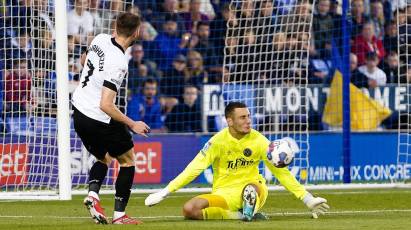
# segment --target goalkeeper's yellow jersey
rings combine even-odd
[[[229,132],[227,127],[216,134],[208,141],[197,155],[189,164],[182,173],[179,174],[174,180],[169,183],[168,188],[170,192],[175,191],[188,184],[207,168],[212,164],[213,174],[213,193],[218,191],[235,187],[244,186],[250,182],[261,181],[265,181],[261,174],[259,174],[259,164],[262,160],[273,174],[285,188],[294,194],[297,198],[301,199],[306,193],[305,189],[295,178],[287,168],[277,168],[268,162],[266,155],[270,141],[263,135],[254,129],[248,134],[239,140],[234,138]]]

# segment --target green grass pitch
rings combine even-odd
[[[91,219],[82,204],[83,196],[74,196],[72,201],[0,201],[0,229],[73,229],[77,230],[82,229],[169,229],[177,230],[182,229],[206,229],[210,230],[217,229],[343,229],[411,229],[411,189],[380,189],[378,190],[351,190],[311,191],[316,195],[320,195],[328,200],[331,207],[330,213],[317,219],[311,219],[309,213],[303,204],[287,192],[271,192],[262,211],[270,216],[270,220],[254,222],[230,221],[196,221],[184,220],[181,213],[183,203],[197,194],[177,193],[173,194],[157,206],[149,208],[143,205],[146,194],[132,194],[127,211],[130,216],[137,217],[143,221],[144,225],[134,226],[96,225]],[[113,195],[103,195],[102,200],[107,215],[111,216],[113,209]]]

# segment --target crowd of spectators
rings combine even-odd
[[[410,15],[405,14],[411,10],[410,6],[406,9],[407,4],[405,0],[396,2],[384,0],[352,0],[349,20],[347,21],[350,37],[351,52],[350,56],[351,82],[358,87],[373,88],[392,83],[406,83],[411,81],[411,77],[409,73],[411,68],[411,63],[408,64],[404,54],[411,52],[403,45],[400,50],[397,45],[406,42],[406,32],[411,30],[409,23],[411,19]],[[334,67],[332,62],[333,56],[333,48],[337,48],[340,53],[344,48],[342,43],[341,24],[342,23],[341,14],[338,10],[338,1],[330,0],[318,0],[317,11],[313,17],[313,26],[312,31],[314,47],[310,47],[310,70],[309,83],[328,83],[332,80]],[[401,69],[399,78],[398,65],[404,66],[408,66],[408,69]],[[397,31],[397,24],[399,24],[400,31]],[[400,51],[404,55],[398,55]]]
[[[127,106],[127,114],[134,119],[146,121],[154,132],[205,132],[201,124],[201,92],[204,84],[220,84],[224,82],[279,85],[308,84],[330,84],[335,70],[333,52],[344,50],[341,27],[342,21],[340,0],[318,0],[313,8],[313,0],[249,0],[239,1],[229,7],[230,0],[69,0],[67,14],[68,20],[69,77],[73,90],[77,84],[82,67],[79,63],[80,57],[97,33],[113,34],[114,18],[122,11],[138,13],[143,19],[139,41],[128,50],[129,57],[128,94],[121,93],[119,103]],[[0,65],[2,76],[2,113],[9,117],[32,110],[40,114],[55,116],[56,102],[52,87],[55,87],[55,32],[52,0],[4,0],[10,7],[1,11]],[[411,22],[411,16],[405,14],[405,0],[394,2],[387,0],[352,0],[348,24],[351,37],[350,71],[352,83],[358,87],[373,88],[391,83],[411,82],[411,63],[405,63],[410,67],[401,70],[407,74],[398,75],[398,65],[404,66],[405,60],[400,59],[398,52],[411,53],[407,48],[398,50],[398,38],[402,42],[407,41],[406,34],[411,34],[411,26],[405,22]],[[314,14],[310,30],[312,8]],[[397,19],[401,26],[397,29]],[[410,6],[406,11],[411,12]]]

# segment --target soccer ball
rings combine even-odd
[[[291,164],[293,162],[295,154],[299,151],[298,146],[294,140],[290,138],[282,138],[284,139],[276,140],[270,143],[269,148],[267,154],[267,158],[274,166],[278,168],[282,168],[287,166]]]

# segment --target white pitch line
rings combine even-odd
[[[411,193],[411,190],[367,190],[365,191],[361,190],[359,191],[316,191],[316,193],[326,195],[326,194],[337,195],[362,194],[380,194],[401,193]],[[190,193],[185,194],[180,193],[176,193],[168,196],[170,198],[179,198],[194,197],[195,195],[196,194]],[[22,202],[23,201],[37,201],[39,200],[25,199],[14,199],[4,200],[0,199],[0,203]],[[291,194],[285,191],[281,191],[275,192],[271,191],[270,193],[274,196],[292,196]],[[145,199],[146,195],[138,194],[131,197],[130,196],[130,200],[136,200]]]
[[[336,215],[343,214],[362,214],[377,213],[381,213],[400,212],[411,212],[411,209],[389,209],[385,210],[384,209],[380,210],[356,210],[336,211],[329,211],[325,214],[327,215],[332,214],[338,214]],[[289,216],[302,215],[311,214],[311,212],[285,212],[283,213],[265,213],[269,216]]]
[[[338,215],[343,214],[347,215],[352,214],[358,214],[381,213],[404,212],[411,212],[411,209],[389,209],[385,210],[384,209],[380,210],[354,210],[334,211],[330,211],[325,215],[330,215],[334,214]],[[20,216],[4,215],[0,215],[0,218],[39,218],[62,219],[87,219],[91,217],[79,216],[80,217],[74,216]],[[274,213],[265,213],[266,215],[271,216],[292,216],[305,215],[309,215],[312,213],[308,212],[276,212]],[[181,219],[184,217],[182,216],[174,216],[170,215],[168,216],[144,216],[136,217],[134,218],[145,219]]]

